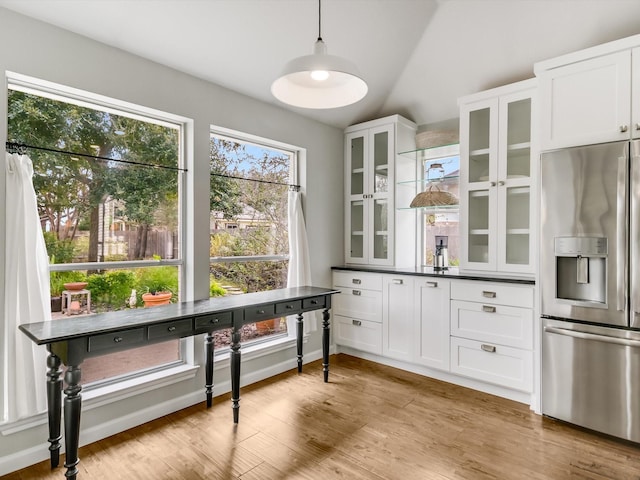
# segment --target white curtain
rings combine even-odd
[[[289,254],[288,287],[307,286],[311,285],[311,273],[309,255],[309,250],[306,229],[301,202],[301,193],[290,189],[288,197],[288,210]],[[304,333],[307,334],[317,330],[317,312],[311,312],[305,315],[304,324]],[[292,328],[292,322],[289,322],[288,328]]]
[[[51,320],[48,258],[37,209],[36,197],[32,181],[33,167],[31,160],[27,155],[6,154],[6,193],[5,292],[4,321],[4,356],[2,363],[5,382],[3,389],[5,396],[5,420],[14,421],[46,410],[46,360],[48,353],[44,346],[38,346],[17,329],[19,324]]]

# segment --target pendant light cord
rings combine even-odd
[[[322,41],[321,32],[321,0],[318,0],[319,5],[318,12],[318,41]]]

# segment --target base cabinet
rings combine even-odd
[[[406,276],[395,276],[383,275],[383,345],[382,354],[387,357],[410,362],[414,360],[414,346],[412,341],[415,336],[414,327],[414,278]]]
[[[449,315],[450,281],[445,279],[421,278],[415,282],[415,304],[417,315],[416,323],[417,331],[416,339],[418,344],[416,351],[415,362],[428,367],[449,371],[450,360],[449,350],[450,322]]]

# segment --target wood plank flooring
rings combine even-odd
[[[306,365],[302,374],[290,371],[241,390],[240,423],[234,427],[228,394],[216,397],[210,410],[200,404],[81,448],[79,480],[120,479],[217,479],[262,480],[300,479],[311,480],[381,480],[572,479],[615,480],[640,479],[640,446],[612,439],[536,415],[525,405],[345,355],[331,356],[330,384],[323,384],[320,361]],[[0,478],[4,480],[64,479],[64,468],[50,469],[47,461]]]

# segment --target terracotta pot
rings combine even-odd
[[[142,295],[142,299],[145,307],[150,307],[162,305],[169,304],[172,296],[172,292],[156,292],[156,294],[146,293]]]
[[[83,289],[89,284],[86,282],[71,282],[69,283],[65,283],[63,284],[65,289],[69,291],[78,291]]]

